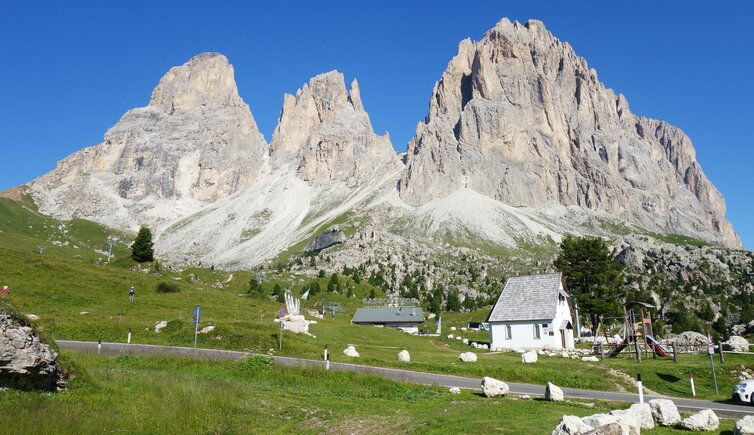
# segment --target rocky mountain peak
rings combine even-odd
[[[162,78],[152,93],[149,106],[168,113],[203,106],[222,106],[243,107],[244,103],[238,94],[234,76],[234,71],[227,58],[220,53],[206,52],[193,57],[183,65],[171,68]]]
[[[374,133],[370,120],[361,100],[359,84],[355,79],[352,83],[350,93],[346,90],[343,74],[337,71],[331,71],[314,77],[293,95],[286,94],[280,116],[270,147],[270,154],[277,165],[293,165],[301,178],[311,183],[338,179],[350,185],[356,185],[382,171],[386,166],[394,167],[398,160],[387,135],[379,136]]]
[[[117,227],[134,228],[139,224],[157,224],[194,211],[202,202],[218,200],[242,189],[255,179],[265,160],[267,145],[259,131],[248,107],[238,95],[232,67],[225,56],[215,53],[203,53],[168,71],[154,90],[148,106],[129,110],[106,134],[102,143],[76,152],[59,162],[54,170],[29,184],[42,212],[63,218],[82,217]]]
[[[420,123],[408,147],[407,167],[400,184],[401,198],[409,204],[420,205],[462,189],[471,189],[512,206],[544,209],[559,206],[575,206],[591,214],[607,213],[635,226],[665,233],[680,233],[729,246],[740,247],[740,241],[725,217],[725,205],[721,195],[704,175],[696,161],[691,143],[681,131],[665,123],[634,116],[624,96],[619,96],[599,82],[596,71],[567,44],[554,37],[541,22],[532,20],[522,24],[503,19],[479,41],[464,40],[434,89],[426,122]]]

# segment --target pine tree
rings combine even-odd
[[[137,236],[132,246],[132,254],[131,256],[134,261],[141,263],[146,262],[150,262],[154,260],[153,253],[153,244],[151,231],[146,226],[142,226],[139,231]]]

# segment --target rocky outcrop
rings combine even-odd
[[[673,426],[677,424],[682,420],[675,404],[670,399],[653,399],[648,402],[652,412],[653,417],[656,423],[661,426]]]
[[[154,223],[195,211],[198,204],[223,198],[247,186],[257,177],[267,150],[266,142],[258,130],[249,108],[238,95],[233,68],[223,54],[202,52],[181,66],[172,68],[158,83],[147,106],[130,110],[106,134],[101,144],[76,152],[59,162],[54,170],[29,184],[41,211],[62,218],[82,217],[117,227],[133,228],[140,223]]]
[[[305,253],[318,251],[340,243],[344,243],[345,237],[343,231],[336,229],[329,229],[315,236],[304,248]]]
[[[401,198],[410,204],[420,205],[462,189],[471,189],[510,205],[542,209],[555,205],[575,206],[618,216],[630,224],[667,233],[682,233],[731,247],[740,247],[740,241],[725,217],[725,203],[720,193],[706,178],[697,162],[691,141],[680,130],[663,122],[638,117],[630,112],[626,99],[604,86],[584,59],[577,56],[571,46],[558,40],[538,21],[531,20],[523,24],[503,19],[479,41],[464,40],[434,89],[427,119],[420,124],[408,147],[406,171],[400,183]]]
[[[399,165],[399,161],[387,134],[378,137],[374,132],[368,115],[364,110],[357,81],[352,81],[350,93],[346,90],[344,78],[340,72],[332,71],[314,77],[293,95],[286,94],[278,123],[270,147],[270,154],[275,165],[290,165],[301,178],[312,184],[323,181],[336,180],[342,181],[351,186],[359,185],[387,167]]]
[[[48,346],[40,341],[29,325],[18,321],[9,313],[0,312],[0,388],[13,388],[25,390],[41,390],[54,391],[64,387],[64,380],[63,375],[56,361],[57,353]]]
[[[564,401],[564,395],[563,390],[559,387],[549,382],[548,382],[545,389],[545,400],[552,401]]]
[[[509,391],[509,387],[506,383],[490,377],[484,377],[481,383],[482,390],[486,397],[501,397],[506,395]]]
[[[719,424],[719,419],[713,411],[709,409],[704,409],[682,420],[680,426],[685,429],[691,431],[705,432],[718,430]]]

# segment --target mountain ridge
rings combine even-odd
[[[351,225],[393,229],[395,234],[429,246],[445,238],[471,237],[504,247],[557,242],[563,233],[614,235],[617,225],[641,232],[680,233],[724,246],[740,247],[740,241],[726,218],[723,197],[703,175],[690,140],[682,131],[666,123],[632,115],[625,97],[604,87],[586,61],[550,33],[541,22],[512,23],[504,18],[477,43],[466,38],[435,86],[426,120],[420,123],[405,156],[395,152],[388,136],[374,133],[356,79],[347,90],[343,75],[335,70],[313,77],[294,94],[284,96],[278,124],[269,145],[260,133],[248,106],[239,96],[229,61],[220,53],[203,53],[168,71],[155,88],[147,106],[130,110],[106,134],[101,144],[78,151],[60,161],[54,170],[26,184],[42,212],[61,218],[83,217],[120,229],[134,230],[143,223],[154,227],[158,254],[177,264],[209,263],[228,268],[247,268],[271,259],[345,213],[353,216]]]

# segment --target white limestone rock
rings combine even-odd
[[[561,388],[549,382],[548,382],[546,386],[545,393],[545,400],[552,401],[564,401],[564,394]]]
[[[564,415],[556,427],[551,434],[554,435],[582,435],[592,430],[593,428],[582,421],[582,419],[576,416]]]
[[[477,360],[477,355],[472,352],[466,352],[460,354],[459,359],[464,362],[476,362]]]
[[[685,429],[691,431],[716,431],[719,426],[719,419],[713,411],[709,409],[704,409],[684,419],[680,422],[680,426]]]
[[[754,415],[748,415],[736,421],[734,430],[733,435],[754,435]]]
[[[456,387],[453,387],[449,389],[449,391],[450,393],[455,395],[456,394],[460,394],[460,388]]]
[[[582,417],[582,421],[586,424],[592,428],[596,428],[607,425],[613,423],[617,423],[617,416],[612,415],[600,413],[589,416]]]
[[[484,377],[481,383],[482,388],[484,393],[486,397],[501,397],[506,395],[509,391],[509,387],[506,383],[490,377]]]
[[[633,413],[637,416],[639,420],[641,425],[641,429],[653,429],[655,425],[654,419],[650,405],[647,403],[637,403],[630,406],[629,411]]]
[[[360,357],[360,354],[358,353],[353,345],[349,345],[343,352],[345,356],[356,358]]]
[[[598,362],[599,360],[600,359],[595,356],[589,356],[585,357],[581,357],[581,361],[584,362]]]
[[[200,330],[198,332],[202,334],[207,334],[213,331],[214,331],[215,327],[214,325],[211,325],[204,327]]]
[[[536,363],[538,359],[538,355],[536,351],[530,351],[522,354],[522,359],[521,357],[522,363],[528,364],[535,363]]]
[[[166,327],[168,323],[167,321],[161,321],[157,322],[154,328],[154,332],[156,333],[160,333],[160,331]]]
[[[677,424],[682,420],[675,404],[670,399],[654,399],[647,402],[651,408],[655,423],[661,426],[673,426]]]
[[[743,337],[734,335],[730,337],[728,341],[723,344],[730,350],[736,352],[749,352],[749,343],[747,339]]]
[[[56,361],[58,354],[46,344],[41,342],[30,326],[22,325],[9,314],[0,311],[0,389],[7,387],[25,390],[38,389],[52,391],[63,388],[65,384],[63,376]]]
[[[618,424],[620,425],[623,435],[640,435],[642,423],[641,417],[633,410],[629,409],[627,410],[615,410],[610,412],[610,415],[615,416]]]
[[[405,349],[404,349],[397,354],[397,360],[403,362],[410,362],[410,356],[409,352]]]

